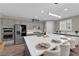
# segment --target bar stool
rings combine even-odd
[[[79,37],[73,37],[71,38],[75,39],[75,45],[78,46],[79,46]]]
[[[74,49],[76,45],[76,40],[74,38],[70,38],[68,41],[70,44],[70,49]]]
[[[60,47],[58,46],[53,49],[49,50],[48,50],[43,53],[44,56],[60,56]]]
[[[60,46],[61,51],[60,54],[62,56],[69,56],[70,52],[70,43],[68,42],[66,42],[61,45]]]

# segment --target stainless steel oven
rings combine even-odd
[[[3,28],[2,35],[3,33],[3,40],[6,41],[13,40],[14,38],[14,29],[12,28]]]

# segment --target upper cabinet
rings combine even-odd
[[[68,18],[64,18],[66,19],[56,21],[56,31],[60,31],[58,30],[63,31],[67,31],[72,32],[79,31],[79,15],[77,16],[72,17]]]
[[[72,19],[70,19],[66,21],[66,30],[68,31],[72,31]]]
[[[62,31],[72,31],[72,19],[67,19],[69,20],[63,20],[59,22],[59,26],[60,24],[59,29]]]
[[[9,28],[12,28],[14,24],[14,20],[8,19],[2,19],[2,24],[3,28],[7,28],[5,27]]]

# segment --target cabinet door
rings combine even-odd
[[[8,27],[8,20],[6,19],[2,19],[2,27],[4,28]]]
[[[60,27],[59,27],[61,31],[63,28],[62,29],[63,25],[62,27],[63,22],[61,20],[60,23]]]
[[[3,19],[2,22],[3,28],[12,28],[14,24],[14,20],[7,19]]]
[[[21,24],[21,21],[16,19],[14,20],[14,24]]]
[[[13,29],[14,21],[13,19],[8,19],[7,23],[8,21],[8,25],[11,29],[12,27]]]
[[[60,21],[60,30],[64,30],[62,31],[66,30],[66,21]]]
[[[28,24],[26,22],[28,21],[25,20],[20,20],[20,24],[24,25]]]
[[[66,25],[66,21],[61,21],[63,22],[62,26],[62,30],[65,31],[66,29],[65,30]]]
[[[70,20],[66,20],[60,21],[60,30],[65,31],[71,31],[72,29],[72,19],[68,19]]]
[[[67,30],[70,31],[72,30],[72,20],[70,18],[68,21],[67,19],[66,26]]]
[[[59,30],[61,30],[61,22],[59,22]]]
[[[66,25],[66,19],[64,22],[64,29],[66,32],[66,27],[67,23]]]

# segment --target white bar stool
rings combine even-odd
[[[76,40],[74,38],[70,38],[68,41],[70,44],[70,49],[74,49],[76,45]]]
[[[60,53],[61,56],[69,56],[70,52],[70,43],[68,42],[63,43],[65,44],[60,45],[61,52]]]
[[[60,56],[60,47],[58,46],[55,48],[50,50],[46,50],[43,54],[45,56]]]

